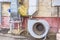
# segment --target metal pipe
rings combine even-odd
[[[0,24],[2,21],[2,3],[0,3]]]

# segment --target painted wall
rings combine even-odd
[[[10,18],[10,14],[8,10],[10,7],[10,3],[2,3],[2,27],[5,28],[9,28],[10,24],[9,25]]]
[[[39,11],[36,16],[39,17],[57,17],[57,8],[52,6],[52,0],[39,0],[39,4],[38,8],[39,6]]]

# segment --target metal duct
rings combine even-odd
[[[0,23],[1,25],[2,17],[2,4],[0,2]]]
[[[41,38],[45,37],[48,33],[49,29],[49,25],[47,21],[43,20],[38,20],[40,21],[34,20],[29,20],[28,23],[28,31],[32,37],[37,38]]]
[[[29,0],[29,6],[28,11],[28,15],[33,15],[38,9],[37,10],[38,4],[38,0]]]
[[[12,0],[11,3],[11,18],[15,19],[14,20],[18,19],[18,1],[16,0]]]

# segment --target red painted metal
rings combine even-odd
[[[45,20],[49,23],[50,27],[50,31],[52,32],[56,32],[54,33],[58,32],[58,29],[60,29],[60,18],[56,17],[32,17],[35,19],[40,19],[38,20],[42,19]],[[24,19],[23,26],[25,29],[27,26],[28,17],[27,17]]]
[[[49,23],[50,27],[50,31],[55,32],[55,33],[59,31],[57,30],[60,29],[60,18],[58,17],[32,17],[35,19],[40,19],[38,20],[42,19],[45,20]],[[3,26],[7,27],[8,26],[9,28],[9,22],[7,22],[9,17],[3,17],[2,22],[2,26],[5,27]],[[27,28],[27,23],[28,25],[27,21],[28,23],[28,17],[24,17],[23,21],[22,25],[23,24],[22,28],[25,28],[23,29]],[[17,26],[19,25],[15,24],[15,28],[19,27]],[[6,18],[7,18],[7,19],[6,20]]]
[[[10,17],[8,16],[2,16],[2,28],[9,28],[10,24],[9,25]]]

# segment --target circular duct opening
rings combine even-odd
[[[33,26],[33,30],[35,34],[40,35],[44,34],[45,30],[44,25],[43,24],[38,22],[39,23],[35,23]]]
[[[36,38],[40,38],[38,39],[45,37],[48,33],[50,27],[48,22],[45,20],[33,21],[35,20],[30,20],[28,23],[28,28],[27,26],[28,30],[28,31],[32,37]]]

